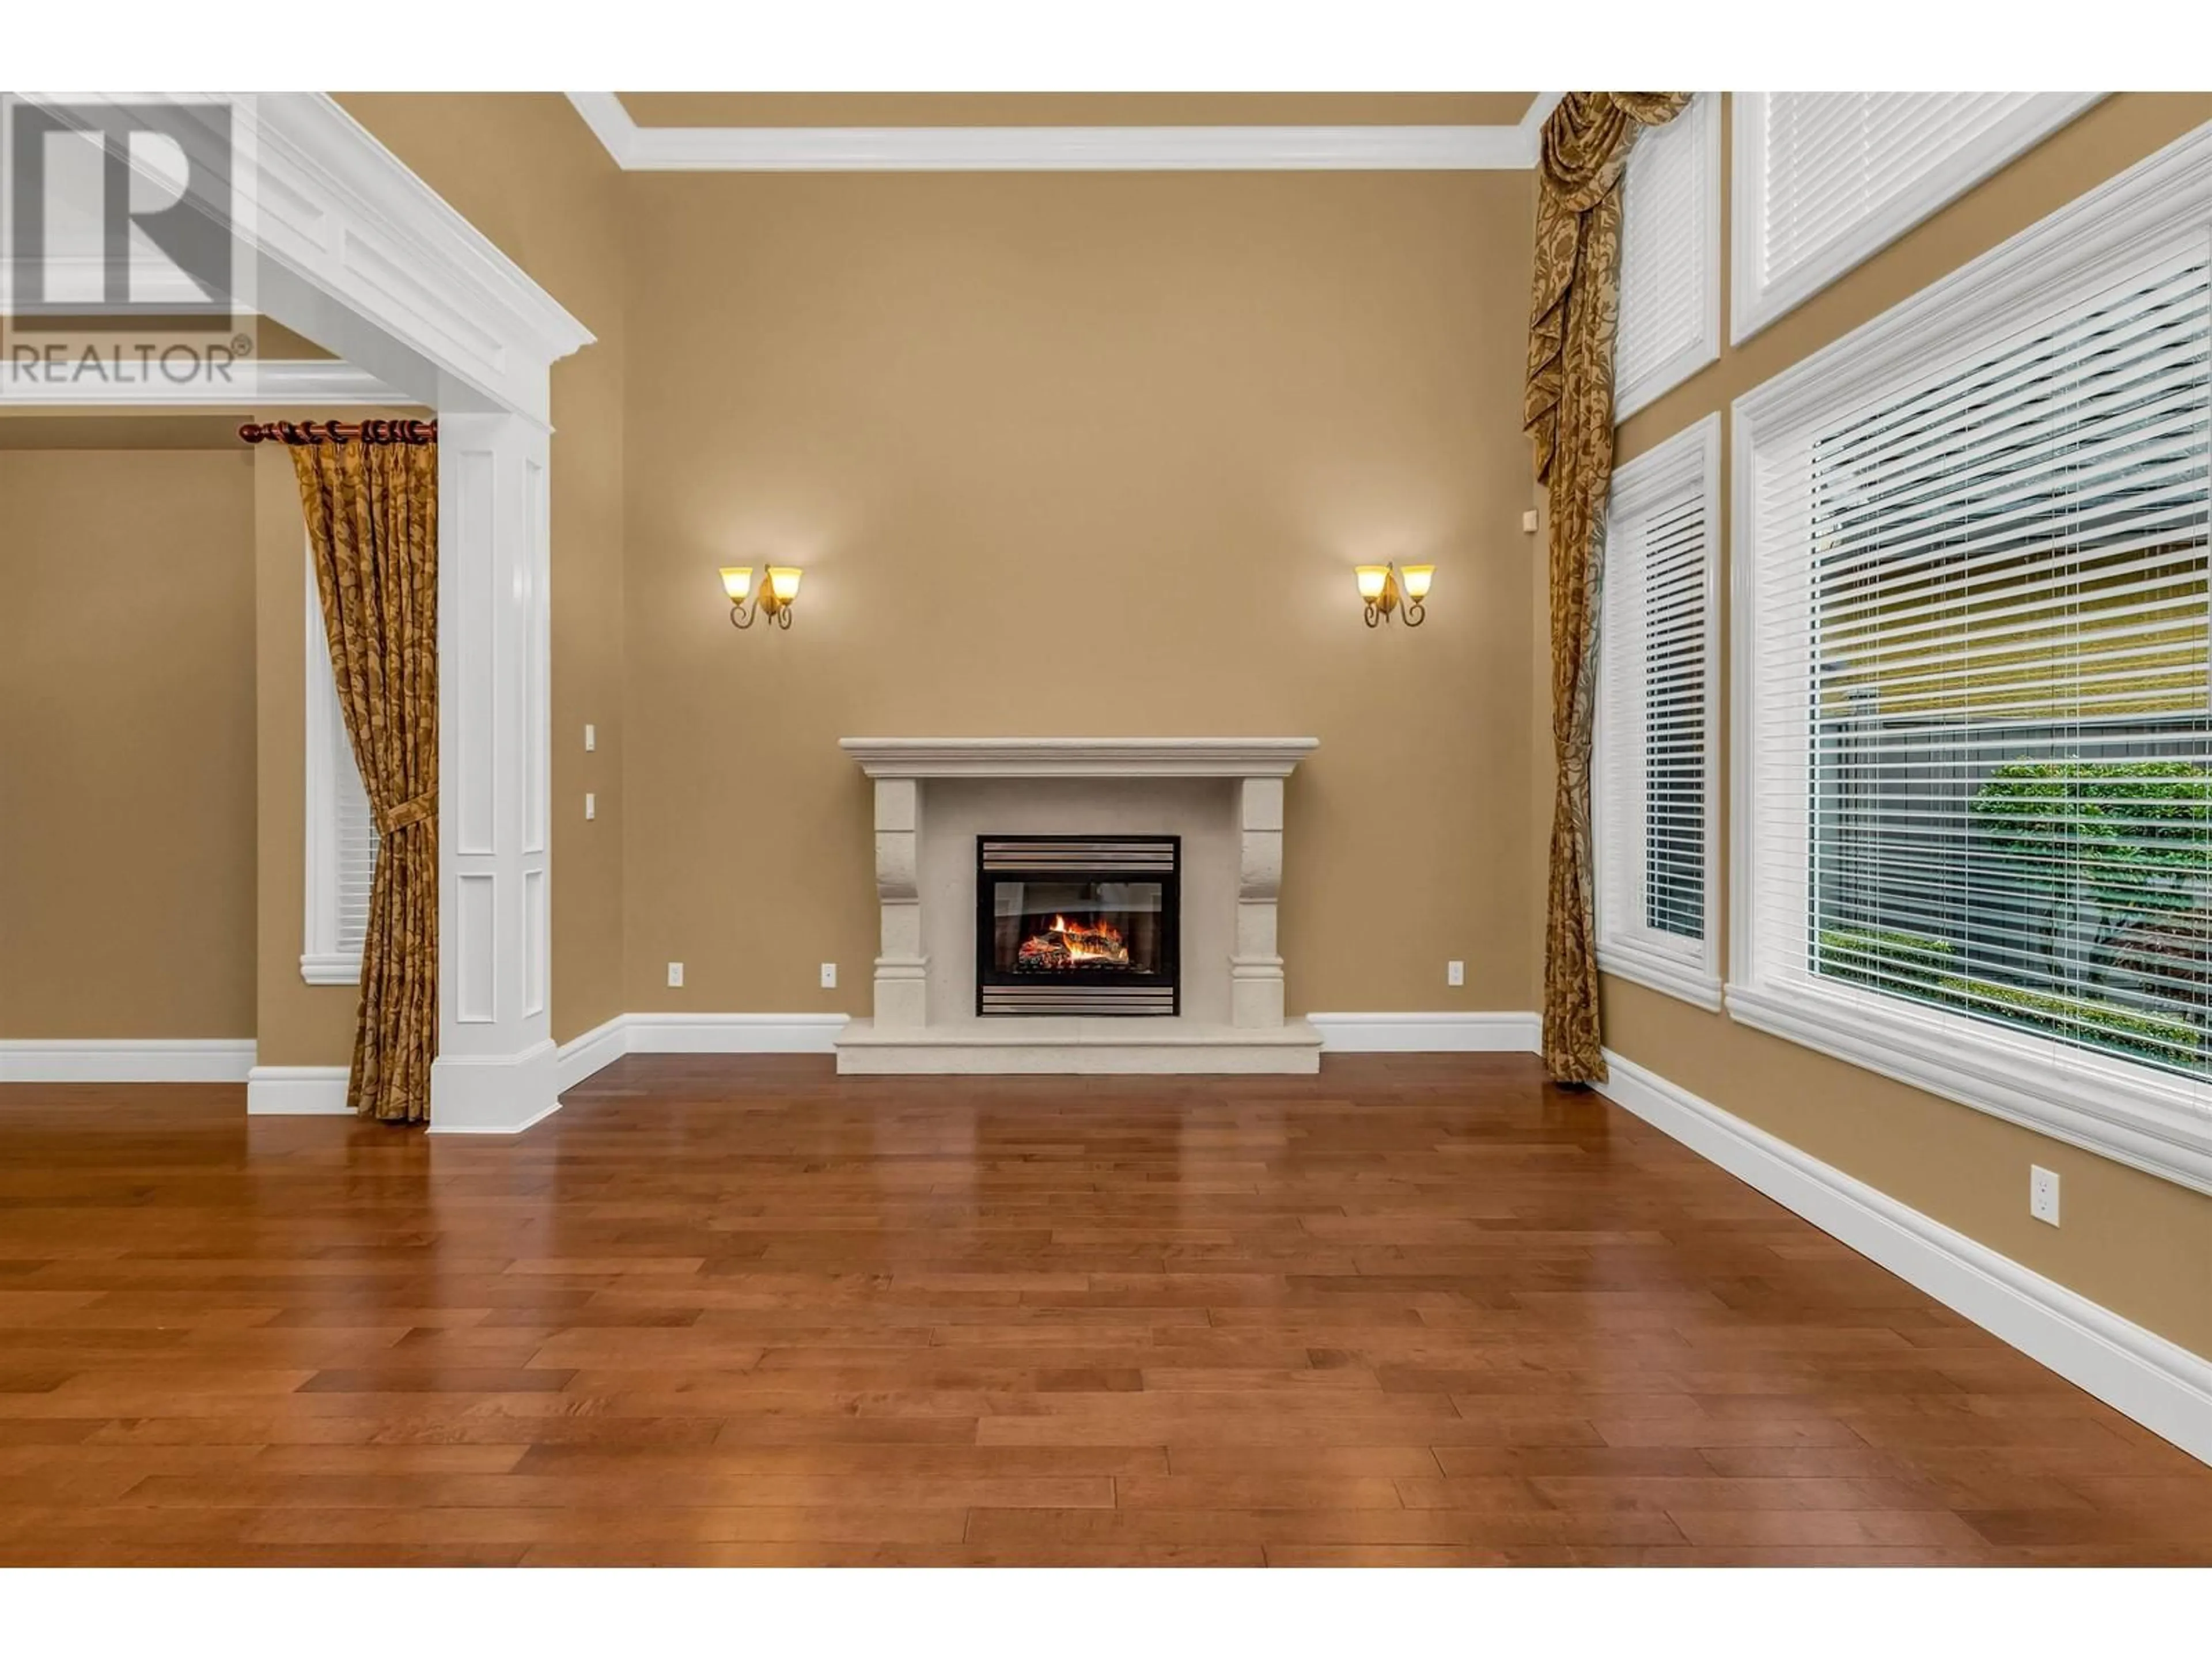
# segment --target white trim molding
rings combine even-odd
[[[337,360],[276,360],[209,367],[185,380],[86,374],[78,360],[63,365],[67,373],[29,362],[0,363],[0,403],[60,407],[155,407],[199,410],[249,410],[269,406],[288,408],[408,405],[412,399],[368,372]]]
[[[1673,122],[1640,136],[1625,172],[1620,329],[1616,339],[1616,364],[1630,360],[1615,388],[1614,420],[1617,426],[1719,358],[1721,347],[1722,194],[1723,167],[1721,94],[1702,91]],[[1694,331],[1664,356],[1639,365],[1637,331],[1682,317],[1694,319]],[[1689,246],[1667,240],[1677,216],[1688,222]],[[1680,189],[1640,203],[1640,191],[1680,180]],[[1687,260],[1663,258],[1680,250],[1687,252]],[[1674,169],[1672,178],[1654,169]]]
[[[1607,714],[1624,668],[1619,655],[1627,630],[1602,628],[1593,767],[1592,803],[1600,969],[1713,1011],[1723,1005],[1718,948],[1723,875],[1718,824],[1721,807],[1720,583],[1721,556],[1720,416],[1716,412],[1619,468],[1613,476],[1606,526],[1606,604],[1643,587],[1628,588],[1614,565],[1618,535],[1645,514],[1694,494],[1702,514],[1703,811],[1702,887],[1703,937],[1692,941],[1642,925],[1643,878],[1649,834],[1644,783],[1647,769],[1642,752],[1624,757]],[[1641,698],[1644,678],[1640,667],[1631,696]],[[1641,611],[1626,620],[1641,625]]]
[[[239,1039],[0,1039],[0,1083],[243,1083],[254,1065],[256,1044],[252,1038]]]
[[[345,1066],[254,1066],[246,1078],[246,1109],[248,1115],[350,1116],[355,1115],[347,1097],[350,1068]]]
[[[1534,1011],[1459,1012],[1316,1012],[1304,1018],[1322,1036],[1323,1054],[1370,1053],[1540,1053],[1542,1017]]]
[[[1764,880],[1802,871],[1797,851],[1759,845],[1763,666],[1779,647],[1762,622],[1761,565],[1771,556],[1760,490],[1784,489],[1784,473],[1815,422],[1844,417],[1901,378],[1933,375],[2168,253],[2199,258],[2212,217],[2212,123],[2206,124],[1736,400],[1732,408],[1730,862],[1727,1007],[1733,1018],[2186,1186],[2212,1193],[2212,1121],[2203,1084],[1942,1009],[1800,980],[1790,962],[1765,960],[1760,942],[1766,908],[1787,919],[1789,900],[1760,897]],[[1779,720],[1789,700],[1771,693]]]
[[[1764,157],[1771,115],[1768,101],[1778,97],[1833,97],[1838,94],[1739,93],[1733,95],[1730,342],[1738,345],[1893,242],[1985,178],[2057,131],[2106,94],[2094,91],[2021,94],[2016,107],[1957,142],[1931,167],[1899,191],[1874,201],[1863,218],[1790,269],[1770,276],[1762,269],[1770,205]],[[1973,100],[1988,94],[1928,94]]]
[[[623,170],[780,172],[1408,170],[1519,170],[1534,165],[1542,121],[1560,94],[1540,94],[1521,121],[1510,125],[1382,125],[1106,126],[661,127],[639,125],[613,93],[572,92],[566,95],[613,159]]]
[[[241,177],[233,216],[217,228],[237,240],[249,291],[237,295],[393,390],[385,393],[440,408],[509,410],[542,425],[550,419],[550,366],[595,337],[533,279],[363,128],[325,92],[157,95],[186,107],[198,102],[226,125],[223,145],[237,160]],[[145,94],[21,94],[27,100],[54,106],[125,100]],[[167,191],[157,161],[134,155],[129,165]]]
[[[1595,1086],[1604,1097],[2202,1462],[2212,1462],[2212,1361],[2135,1324],[1618,1054],[1607,1051],[1609,1079]]]
[[[362,973],[359,938],[348,949],[343,917],[344,812],[353,810],[357,830],[374,836],[367,802],[340,712],[311,550],[306,550],[303,720],[304,888],[301,978],[308,985],[359,988]]]

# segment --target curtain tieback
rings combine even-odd
[[[436,794],[433,792],[414,797],[388,811],[379,811],[375,816],[380,837],[387,837],[399,830],[432,817],[436,809]]]

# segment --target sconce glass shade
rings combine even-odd
[[[1355,568],[1358,591],[1362,599],[1370,604],[1379,600],[1384,591],[1389,567],[1377,565],[1361,565]]]
[[[745,600],[751,586],[752,567],[721,567],[720,574],[728,598],[733,605],[742,605]]]
[[[800,568],[787,567],[769,567],[766,573],[772,592],[779,601],[787,603],[794,599],[799,590],[802,573]]]
[[[1430,590],[1435,567],[1431,565],[1407,565],[1401,569],[1404,587],[1408,599],[1417,603],[1424,599]]]

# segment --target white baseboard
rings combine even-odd
[[[1408,1052],[1453,1053],[1536,1052],[1540,1048],[1541,1016],[1533,1012],[1316,1012],[1304,1017],[1323,1037],[1323,1054]]]
[[[246,1081],[254,1063],[256,1046],[253,1039],[152,1039],[60,1040],[0,1039],[0,1083],[239,1083]]]
[[[255,1066],[247,1075],[246,1109],[249,1115],[353,1115],[347,1097],[349,1066]]]
[[[618,1015],[559,1046],[556,1054],[555,1073],[556,1095],[564,1093],[628,1052],[628,1016]]]
[[[559,1046],[556,1065],[556,1092],[564,1094],[627,1054],[834,1054],[836,1040],[848,1021],[846,1014],[793,1013],[778,1014],[647,1012],[618,1015]]]
[[[2010,1260],[1609,1050],[1610,1080],[1595,1086],[1607,1097],[2120,1412],[2208,1463],[2212,1463],[2212,1363]]]
[[[627,1052],[636,1054],[835,1054],[835,1040],[848,1021],[845,1014],[632,1013],[623,1017],[627,1030]]]

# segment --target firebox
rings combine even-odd
[[[977,1014],[1171,1016],[1179,1012],[1179,836],[987,836],[978,837]]]

